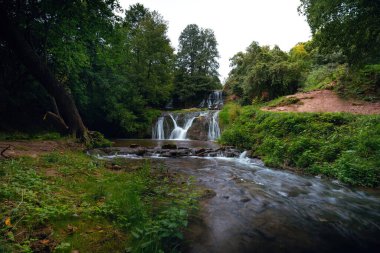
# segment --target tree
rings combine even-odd
[[[371,63],[377,63],[380,59],[380,1],[366,0],[301,0],[301,4],[299,7],[299,12],[305,15],[310,26],[315,40],[320,50],[326,53],[331,53],[342,52],[347,58],[351,65]]]
[[[272,49],[268,46],[259,46],[258,42],[254,42],[247,48],[247,52],[240,52],[231,59],[231,65],[232,69],[226,82],[225,89],[230,95],[236,95],[241,98],[242,104],[250,104],[254,99],[263,100],[268,100],[282,95],[291,94],[295,92],[299,86],[302,66],[298,61],[294,61],[290,55],[276,46]],[[291,55],[296,58],[294,50]]]
[[[211,29],[204,29],[199,27],[195,24],[189,24],[182,32],[179,38],[179,46],[176,64],[175,89],[175,96],[177,104],[193,104],[204,97],[210,91],[221,87],[220,81],[218,77],[218,71],[219,65],[217,60],[219,56],[217,48],[217,42],[214,33]]]
[[[3,34],[0,40],[0,117],[8,120],[0,121],[0,128],[17,129],[19,121],[9,125],[9,119],[15,114],[28,118],[24,122],[34,126],[36,121],[47,111],[54,111],[56,103],[59,108],[59,113],[67,122],[70,116],[74,117],[77,113],[70,113],[66,116],[61,102],[75,101],[78,110],[86,126],[103,132],[111,136],[144,136],[151,125],[153,119],[159,112],[156,108],[162,108],[172,96],[174,53],[167,35],[167,24],[157,12],[152,12],[138,4],[130,7],[126,12],[125,19],[115,14],[119,9],[118,0],[70,1],[37,0],[27,1],[10,1],[0,0],[2,9],[12,20],[26,42],[39,60],[37,64],[26,65],[28,69],[44,64],[44,74],[49,75],[61,89],[59,95],[65,91],[71,98],[51,100],[49,94],[57,96],[38,84],[39,77],[33,78],[21,64],[28,58],[15,56],[19,49],[13,48],[16,44],[5,42]],[[10,29],[2,21],[2,29]]]
[[[1,38],[7,42],[7,46],[13,50],[20,60],[30,72],[45,88],[51,96],[53,96],[56,101],[63,119],[69,128],[70,133],[87,141],[88,138],[86,129],[80,116],[74,101],[69,91],[61,84],[59,82],[47,66],[35,52],[19,30],[9,18],[7,13],[5,11],[1,11],[0,16],[0,24]]]
[[[124,24],[126,29],[125,32],[128,33],[127,42],[131,53],[128,60],[129,75],[136,88],[147,102],[149,106],[162,107],[167,103],[171,96],[173,87],[173,74],[174,50],[170,45],[170,41],[167,35],[167,25],[160,14],[154,11],[152,12],[145,8],[140,4],[136,4],[131,6],[127,12]]]

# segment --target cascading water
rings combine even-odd
[[[214,109],[218,110],[222,108],[223,106],[223,100],[222,91],[220,90],[216,90],[209,94],[209,95],[207,99],[203,99],[199,106],[197,107],[202,108]]]
[[[164,126],[164,117],[159,117],[155,125],[156,126],[152,128],[152,138],[155,139],[161,140],[165,139]]]
[[[169,139],[180,140],[185,140],[187,132],[192,125],[193,122],[196,117],[195,116],[185,119],[185,122],[184,127],[182,127],[178,126],[177,121],[173,116],[174,115],[170,114],[169,115],[173,122],[174,126],[174,128],[170,135]]]
[[[220,136],[220,130],[218,120],[218,116],[220,111],[215,111],[212,116],[211,121],[209,124],[208,135],[208,140],[215,140],[219,138]]]
[[[208,99],[203,100],[200,106],[202,108],[206,107],[211,110],[205,111],[176,113],[165,113],[157,119],[157,121],[152,129],[152,139],[157,139],[161,140],[165,139],[178,140],[194,139],[201,140],[209,140],[213,141],[219,138],[221,133],[219,126],[219,110],[223,105],[222,91],[214,91],[208,95]],[[193,133],[188,134],[189,130]]]

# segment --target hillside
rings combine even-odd
[[[297,93],[296,94],[287,96],[277,104],[270,106],[265,107],[262,109],[268,111],[285,112],[342,112],[358,114],[380,114],[380,102],[373,103],[362,101],[352,100],[348,100],[340,98],[336,93],[330,90],[318,90],[314,91]]]

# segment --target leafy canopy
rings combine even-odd
[[[299,12],[305,15],[310,26],[314,37],[320,49],[327,53],[336,52],[341,52],[347,57],[350,64],[375,63],[380,60],[380,1],[366,0],[301,0],[301,4],[299,7]]]

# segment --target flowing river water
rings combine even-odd
[[[263,165],[260,160],[245,158],[243,154],[240,158],[213,157],[149,158],[154,163],[161,163],[167,166],[170,171],[184,173],[194,176],[198,184],[206,187],[215,192],[215,196],[202,202],[199,218],[192,220],[186,235],[187,242],[186,252],[293,252],[379,252],[380,246],[380,192],[376,190],[353,189],[344,186],[335,181],[297,174],[291,172],[269,168]],[[167,143],[174,143],[179,147],[196,148],[194,147],[217,148],[218,144],[208,141],[188,141],[180,140],[176,141],[150,140],[121,140],[116,142],[116,146],[122,147],[137,144],[142,146],[159,147]]]

